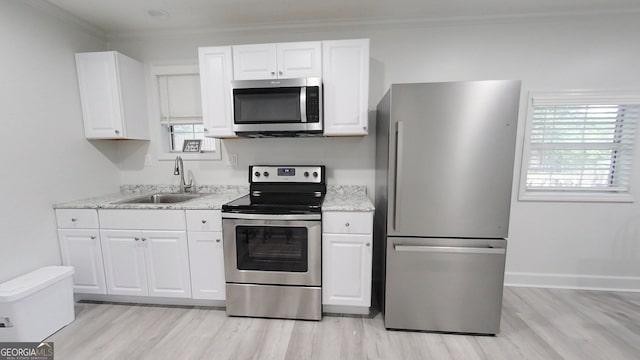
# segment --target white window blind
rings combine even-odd
[[[166,134],[170,152],[181,152],[183,145],[185,139],[202,139],[201,152],[210,152],[216,150],[215,139],[205,137],[203,127],[199,75],[195,74],[157,74],[160,109],[160,122],[164,130],[163,133]]]
[[[158,75],[158,85],[161,110],[161,123],[166,124],[185,124],[202,123],[199,77],[197,74],[173,74],[169,75]]]
[[[583,96],[532,97],[529,111],[527,140],[525,151],[526,172],[524,185],[526,192],[567,192],[592,193],[598,192],[611,193],[628,192],[630,184],[637,125],[640,114],[640,99],[628,96],[607,96]]]

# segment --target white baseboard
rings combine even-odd
[[[640,292],[640,277],[612,276],[590,275],[566,274],[523,273],[511,272],[506,272],[504,281],[505,286],[524,287],[558,288],[571,289],[595,290],[612,291]]]
[[[370,307],[353,306],[339,305],[322,305],[322,312],[325,314],[338,314],[361,315],[370,315]]]
[[[113,295],[91,294],[74,293],[74,301],[96,301],[120,303],[150,304],[163,305],[190,306],[203,306],[224,308],[226,305],[224,300],[205,300],[185,298],[165,298],[157,297],[135,296]]]
[[[183,298],[163,298],[157,297],[135,296],[112,295],[94,294],[74,293],[74,301],[96,301],[114,303],[143,304],[168,305],[179,306],[202,306],[218,308],[222,310],[227,306],[225,300],[203,300]],[[328,314],[370,315],[370,307],[352,306],[326,305],[322,305],[322,312]]]

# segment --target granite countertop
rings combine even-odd
[[[178,203],[162,204],[124,204],[119,202],[125,200],[149,194],[161,192],[178,192],[178,187],[174,185],[122,185],[119,192],[75,201],[53,204],[54,209],[171,209],[175,210],[196,209],[221,209],[222,205],[247,194],[249,186],[243,185],[204,185],[196,187],[196,193],[205,194],[198,198]],[[322,211],[361,211],[366,212],[375,210],[367,195],[365,186],[359,186],[349,185],[345,186],[337,185],[329,185],[322,207]]]
[[[322,211],[346,211],[369,212],[374,211],[374,207],[367,195],[365,186],[351,185],[329,185],[327,188],[327,192],[322,207]]]
[[[120,192],[116,193],[69,202],[54,204],[54,209],[169,209],[177,210],[192,209],[202,209],[207,210],[214,209],[220,209],[223,204],[236,199],[248,193],[248,186],[240,185],[205,185],[196,187],[196,193],[203,193],[202,197],[178,203],[160,204],[153,203],[143,204],[123,204],[118,202],[149,194],[161,192],[178,192],[179,188],[175,185],[124,185],[120,187]]]

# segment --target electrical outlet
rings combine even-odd
[[[230,165],[234,166],[238,166],[238,154],[234,153],[229,153],[229,155],[228,156]]]

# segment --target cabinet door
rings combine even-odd
[[[188,249],[186,231],[143,231],[141,241],[145,249],[145,258],[149,296],[168,297],[187,298],[191,297],[191,292]]]
[[[208,232],[188,232],[188,238],[191,276],[192,296],[195,299],[202,299],[225,300],[225,284],[224,261],[222,237],[222,232]]]
[[[202,110],[205,136],[210,137],[222,138],[235,137],[232,127],[231,107],[232,103],[231,94],[232,66],[231,46],[223,47],[208,47],[199,49],[200,83],[201,81]]]
[[[293,43],[285,43],[277,44],[277,58],[278,78],[293,78],[318,77],[322,77],[321,54],[321,42],[297,42]]]
[[[122,106],[118,81],[115,52],[94,52],[92,53],[79,53],[75,55],[85,133],[86,137],[91,139],[110,138],[124,138]]]
[[[323,272],[322,279],[323,305],[370,306],[371,302],[372,249],[372,235],[352,234],[323,234]]]
[[[107,293],[113,295],[147,295],[147,283],[144,250],[144,245],[141,239],[141,232],[137,231],[123,230],[101,230],[100,235],[103,253],[107,288]]]
[[[324,94],[324,136],[366,135],[368,131],[369,39],[363,40],[352,40],[326,41],[322,42],[322,67]]]
[[[106,294],[105,278],[101,246],[100,244],[99,231],[95,229],[59,229],[58,234],[62,256],[63,265],[73,266],[75,271],[73,276],[74,292],[80,293],[97,294]]]
[[[277,78],[276,69],[276,44],[255,44],[253,45],[243,45],[233,46],[233,70],[234,80],[252,80]]]

